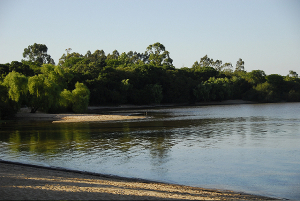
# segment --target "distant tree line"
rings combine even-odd
[[[224,63],[220,60],[214,60],[206,55],[194,63],[192,67],[175,68],[169,53],[161,43],[150,44],[144,53],[138,53],[133,51],[120,53],[116,50],[106,55],[103,50],[96,50],[93,54],[89,51],[84,55],[74,52],[69,47],[56,66],[50,55],[46,54],[48,49],[46,45],[36,43],[24,49],[23,60],[0,65],[0,115],[2,119],[14,114],[24,105],[30,107],[32,112],[39,110],[54,113],[66,111],[72,111],[76,113],[82,113],[87,109],[88,105],[147,104],[174,103],[194,103],[204,101],[219,101],[231,99],[240,99],[261,102],[300,101],[300,80],[296,72],[290,70],[288,75],[284,76],[276,74],[267,75],[261,70],[246,71],[244,67],[244,61],[239,58],[234,68],[231,63]]]

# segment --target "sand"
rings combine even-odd
[[[213,190],[186,186],[162,183],[136,179],[117,177],[106,175],[92,175],[86,172],[76,172],[18,164],[8,163],[4,161],[0,161],[0,199],[3,200],[275,200],[270,198],[227,191]]]
[[[145,116],[131,115],[113,115],[85,114],[49,114],[41,112],[31,113],[29,108],[22,108],[16,115],[16,120],[21,121],[25,120],[30,121],[52,121],[53,123],[80,122],[88,122],[109,121],[117,121],[121,120],[140,119],[145,118]]]

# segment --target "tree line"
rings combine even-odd
[[[54,60],[47,54],[48,48],[43,44],[33,44],[24,49],[23,60],[0,65],[0,114],[2,119],[14,114],[24,105],[30,107],[32,112],[39,110],[54,113],[69,111],[80,113],[84,112],[89,105],[145,104],[176,103],[187,103],[191,104],[203,101],[219,101],[231,99],[240,99],[261,102],[300,101],[300,80],[297,73],[291,70],[288,75],[284,76],[276,74],[267,75],[261,70],[246,71],[242,58],[237,61],[235,67],[230,63],[224,63],[220,60],[214,60],[206,55],[194,63],[191,67],[175,68],[169,53],[163,44],[157,42],[147,47],[145,52],[139,53],[131,51],[120,53],[116,50],[111,53],[107,54],[102,50],[96,50],[93,54],[89,51],[84,55],[74,52],[70,48],[66,49],[66,53],[61,56],[56,66]]]

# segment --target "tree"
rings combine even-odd
[[[209,58],[206,54],[205,56],[201,58],[199,63],[198,66],[201,67],[212,67],[213,65],[213,61],[214,63],[213,59]]]
[[[75,113],[81,113],[85,112],[87,108],[89,103],[89,99],[90,93],[89,89],[82,83],[77,82],[75,85],[75,89],[72,92],[72,108]]]
[[[115,50],[111,53],[113,54],[108,54],[107,56],[107,60],[113,59],[117,60],[120,55],[118,51],[116,50]]]
[[[222,65],[222,61],[221,60],[217,60],[213,62],[212,65],[217,71],[221,71],[223,67]]]
[[[72,67],[72,65],[77,64],[75,63],[79,60],[85,59],[82,57],[84,56],[80,54],[75,52],[71,53],[70,54],[68,50],[67,52],[67,56],[66,54],[63,54],[59,60],[59,64],[58,65],[66,67]]]
[[[163,93],[162,86],[158,84],[154,84],[156,85],[152,85],[151,88],[153,90],[151,90],[153,98],[154,103],[158,104],[162,101],[163,97]]]
[[[106,56],[104,51],[102,50],[96,50],[94,53],[87,57],[91,62],[95,62],[95,64],[97,67],[101,67],[101,68],[105,67],[106,63],[105,60],[106,62]],[[88,55],[87,53],[86,56]]]
[[[277,74],[271,74],[267,76],[266,77],[267,82],[276,88],[281,86],[282,85],[284,81],[282,76]]]
[[[67,84],[72,80],[73,76],[71,73],[69,73],[68,69],[65,69],[60,66],[56,66],[52,64],[45,64],[39,69],[41,69],[41,73],[45,76],[51,81],[57,84],[60,88],[60,90],[62,90],[67,87]]]
[[[26,76],[33,76],[34,74],[34,70],[30,68],[30,66],[25,63],[16,61],[12,61],[10,65],[9,66],[9,71],[11,72],[13,71],[18,72]]]
[[[249,79],[250,77],[250,82],[254,84],[255,85],[263,83],[267,80],[265,79],[266,75],[264,71],[260,70],[255,70],[251,71],[249,74],[248,72]]]
[[[197,85],[193,92],[196,97],[198,101],[201,100],[207,101],[210,100],[215,100],[219,101],[224,100],[230,97],[231,95],[231,81],[227,78],[219,78],[211,77],[210,79]]]
[[[233,67],[231,63],[226,63],[221,66],[221,71],[226,74],[231,74],[233,70],[232,69]]]
[[[26,100],[26,96],[28,92],[27,83],[27,77],[17,72],[12,71],[5,78],[2,84],[0,80],[0,119],[5,118],[7,118],[14,115],[20,108],[22,103]]]
[[[0,80],[0,119],[6,119],[15,115],[19,108],[20,104],[16,102],[11,100],[8,95],[8,91],[7,87],[2,84]]]
[[[7,63],[5,64],[0,64],[0,80],[6,76],[9,72],[9,65],[11,64]]]
[[[60,106],[65,107],[63,108],[71,109],[72,107],[72,100],[73,102],[72,92],[68,91],[70,90],[64,89],[60,94],[60,98],[59,100]]]
[[[28,91],[28,87],[27,86],[28,80],[26,76],[20,73],[13,71],[14,72],[10,72],[5,78],[3,82],[3,85],[7,87],[8,91],[9,98],[14,101],[17,102],[19,102],[21,98],[21,97],[26,95]]]
[[[26,59],[30,61],[37,62],[41,65],[44,64],[54,64],[54,60],[52,59],[50,55],[47,54],[48,49],[46,45],[42,44],[33,43],[35,44],[28,46],[28,48],[25,48],[23,53],[23,57]]]
[[[35,113],[38,109],[40,109],[46,112],[48,112],[50,108],[54,108],[58,106],[61,91],[59,85],[50,79],[48,79],[46,75],[42,74],[40,74],[29,78],[28,81],[28,87],[30,95],[30,101],[31,113]]]
[[[291,80],[294,80],[298,78],[298,75],[295,71],[291,70],[290,70],[288,75],[287,76],[291,78],[293,79]]]
[[[241,58],[237,61],[235,71],[236,72],[244,71],[244,62]]]
[[[193,88],[193,92],[195,96],[197,101],[208,101],[210,98],[210,92],[212,88],[212,85],[206,82],[204,82],[199,84],[198,84],[194,90]]]
[[[199,81],[206,81],[211,77],[215,77],[219,74],[217,70],[212,67],[197,67],[192,69],[194,74]]]
[[[206,55],[205,56],[201,58],[199,62],[197,61],[193,64],[192,68],[196,68],[209,67],[214,67],[215,65],[217,66],[221,66],[222,62],[223,61],[217,60],[215,63],[214,60],[210,58]],[[220,70],[218,69],[216,68],[216,70]]]
[[[157,66],[166,65],[172,67],[172,62],[174,61],[170,58],[169,53],[169,52],[165,50],[165,46],[162,44],[158,42],[151,45],[150,44],[147,48],[147,52],[149,55],[149,60],[150,64]]]

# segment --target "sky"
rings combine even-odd
[[[104,50],[106,54],[111,53],[116,49],[120,53],[132,51],[143,53],[149,45],[158,42],[164,45],[173,60],[173,64],[176,68],[189,67],[206,55],[210,58],[232,63],[234,68],[240,57],[245,63],[245,69],[248,73],[253,70],[263,70],[267,75],[272,74],[288,75],[290,70],[296,71],[300,76],[300,0],[295,0],[0,0],[0,63],[9,63],[13,61],[22,61],[24,48],[35,43],[47,45],[49,54],[57,64],[60,57],[65,53],[67,48],[84,55],[89,49],[92,53],[97,49]]]

